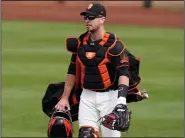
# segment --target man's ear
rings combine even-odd
[[[102,17],[101,20],[102,25],[105,21],[105,17]]]

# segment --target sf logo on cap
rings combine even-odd
[[[90,4],[88,7],[88,9],[92,9],[91,8],[93,5],[94,4]]]

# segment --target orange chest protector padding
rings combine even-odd
[[[108,51],[115,46],[117,40],[114,34],[110,33],[105,33],[103,39],[97,44],[92,45],[88,43],[88,38],[89,40],[90,33],[87,33],[82,40],[83,40],[78,49],[78,53],[77,60],[79,61],[81,68],[81,84],[83,88],[95,90],[102,90],[108,88],[113,83],[114,77],[110,77],[111,64],[109,63],[111,62],[109,58],[108,57]]]

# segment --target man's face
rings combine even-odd
[[[102,25],[103,25],[105,18],[104,17],[100,17],[92,15],[86,15],[85,14],[84,19],[86,26],[87,30],[92,32],[96,30]]]

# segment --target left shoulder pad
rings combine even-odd
[[[114,47],[111,48],[108,52],[109,55],[114,56],[119,56],[125,49],[125,47],[123,43],[119,40],[117,40],[116,45],[115,43]]]
[[[79,45],[80,45],[80,43],[79,39],[74,37],[75,38],[66,38],[66,46],[67,50],[73,53],[76,53]]]

